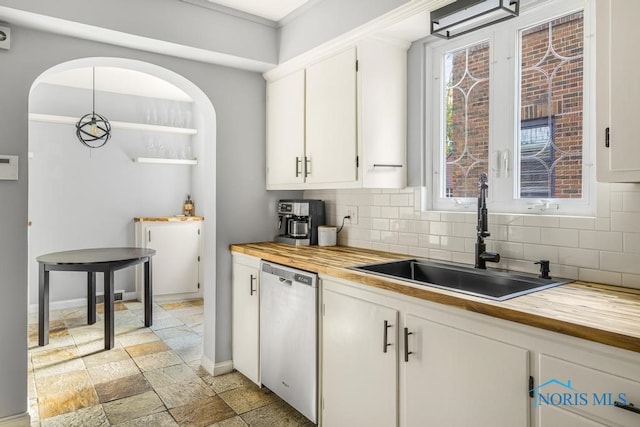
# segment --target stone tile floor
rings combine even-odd
[[[98,306],[98,323],[86,325],[86,307],[50,311],[50,344],[40,348],[37,343],[37,313],[30,313],[29,334],[28,392],[32,426],[76,426],[80,427],[103,426],[217,426],[224,427],[249,426],[313,426],[308,420],[266,388],[261,389],[238,372],[213,377],[201,367],[203,323],[203,301],[199,299],[155,304],[153,310],[153,326],[144,328],[143,305],[138,302],[118,302],[115,307],[116,341],[114,349],[104,352],[104,326],[101,315],[102,305]]]

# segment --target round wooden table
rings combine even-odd
[[[74,250],[45,254],[35,258],[39,264],[39,326],[38,333],[40,346],[48,345],[49,339],[49,271],[78,271],[87,273],[88,323],[93,325],[96,321],[96,273],[104,273],[104,310],[105,332],[105,350],[113,349],[114,343],[114,272],[118,270],[139,264],[144,262],[144,299],[145,327],[152,326],[152,289],[151,258],[157,252],[153,249],[128,247],[120,248],[98,248]]]

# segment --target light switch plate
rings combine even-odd
[[[0,48],[8,50],[10,49],[10,27],[0,26]]]
[[[6,155],[0,155],[0,180],[18,180],[18,156]]]

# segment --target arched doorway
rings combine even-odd
[[[67,250],[71,246],[81,247],[100,246],[130,246],[134,244],[131,210],[121,208],[128,204],[141,212],[132,216],[167,216],[178,213],[186,191],[197,202],[197,214],[205,217],[202,262],[202,292],[205,299],[203,366],[212,373],[215,350],[215,320],[216,160],[216,113],[211,101],[195,84],[171,70],[147,62],[118,58],[85,58],[59,64],[42,73],[32,84],[29,100],[29,115],[65,116],[62,112],[80,108],[91,112],[91,99],[86,97],[90,90],[81,86],[64,90],[55,77],[86,69],[110,69],[119,76],[119,87],[131,86],[126,93],[117,95],[100,91],[100,73],[96,74],[96,92],[101,94],[105,107],[110,106],[116,115],[111,120],[197,129],[197,134],[189,136],[189,144],[170,146],[179,137],[153,137],[144,126],[121,133],[122,138],[113,137],[104,148],[93,150],[83,147],[76,138],[72,124],[59,124],[36,128],[32,119],[29,128],[30,174],[29,185],[29,217],[33,220],[29,242],[29,303],[37,304],[37,275],[34,269],[36,249]],[[174,89],[176,98],[158,96],[158,102],[151,106],[133,105],[133,100],[151,99],[150,84],[146,92],[136,93],[140,85],[127,80],[145,75],[165,89]],[[159,158],[161,144],[165,145],[162,156],[170,159],[186,157],[186,150],[191,150],[189,157],[197,157],[197,165],[161,165],[132,163],[131,158],[147,157],[153,145]],[[83,294],[75,295],[72,284],[57,297],[63,301],[84,299]],[[36,186],[54,176],[62,177],[63,182],[44,191]],[[46,217],[59,227],[56,234],[48,234],[39,227]],[[190,103],[189,115],[181,114],[179,107],[185,103]],[[96,95],[96,112],[100,110],[100,97]],[[38,98],[44,90],[51,96]],[[166,212],[149,213],[154,209]]]

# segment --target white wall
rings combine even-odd
[[[277,60],[277,31],[274,27],[176,0],[109,0],[108,4],[97,2],[88,3],[81,0],[58,0],[54,2],[38,0],[0,0],[0,8],[5,7],[25,12],[43,15],[156,40],[160,40],[185,46],[228,54],[257,61],[276,64]],[[173,50],[179,54],[179,49],[177,45]],[[0,10],[0,21],[2,18],[2,10]]]
[[[197,85],[211,101],[216,109],[217,127],[216,227],[224,232],[218,232],[216,260],[206,260],[214,265],[219,296],[205,294],[205,320],[211,328],[214,312],[217,319],[216,345],[205,342],[204,354],[211,360],[230,360],[231,303],[230,296],[231,262],[227,245],[239,241],[271,240],[276,219],[274,206],[277,199],[291,196],[286,193],[265,191],[265,124],[265,81],[259,74],[55,35],[13,26],[11,51],[0,50],[0,153],[20,156],[20,175],[18,181],[0,181],[0,286],[0,312],[7,321],[0,322],[0,361],[0,419],[26,411],[27,313],[27,281],[28,259],[27,247],[28,193],[28,99],[31,86],[38,76],[51,67],[73,59],[99,56],[128,58],[148,62],[169,69]],[[207,298],[216,304],[215,311],[207,306]]]
[[[182,204],[187,194],[192,194],[192,171],[196,166],[133,163],[132,158],[146,155],[147,144],[163,145],[165,151],[179,151],[188,145],[193,151],[191,136],[117,129],[113,129],[111,138],[104,147],[92,150],[77,141],[74,124],[56,124],[32,121],[29,128],[29,150],[34,156],[29,161],[29,219],[33,224],[30,229],[30,253],[29,304],[38,304],[38,265],[34,257],[50,252],[90,247],[121,246],[135,246],[133,218],[137,216],[168,216],[180,213]],[[41,84],[32,90],[29,104],[30,112],[79,117],[91,111],[92,91],[47,84]],[[150,107],[162,110],[179,109],[191,112],[192,104],[103,92],[96,92],[96,111],[112,121],[146,122],[145,110]],[[86,297],[86,274],[59,271],[51,276],[50,302]],[[134,268],[116,272],[117,291],[134,292]],[[98,275],[98,289],[102,291],[102,275]]]
[[[492,235],[486,239],[488,250],[500,253],[502,258],[497,267],[536,273],[540,268],[532,263],[543,258],[551,260],[551,275],[555,276],[640,289],[640,184],[606,184],[598,183],[597,215],[593,217],[566,217],[542,215],[515,215],[489,214],[489,231]],[[410,187],[402,190],[353,190],[305,191],[305,197],[324,199],[327,203],[328,222],[340,225],[347,206],[357,205],[359,210],[359,224],[345,227],[338,237],[339,244],[388,251],[415,256],[465,263],[473,265],[477,218],[474,206],[470,207],[471,212],[420,212],[421,189]]]
[[[408,2],[408,0],[323,0],[310,3],[310,7],[303,7],[300,12],[296,12],[284,19],[278,31],[279,48],[278,63],[284,62],[366,23]]]

